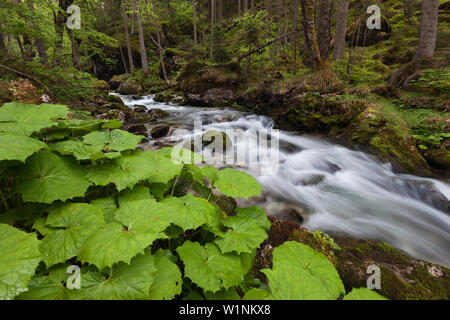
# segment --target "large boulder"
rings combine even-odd
[[[170,127],[167,125],[158,125],[151,130],[151,134],[152,138],[156,139],[167,136],[170,130]]]
[[[136,81],[128,81],[126,82],[121,84],[118,90],[119,93],[125,95],[136,95],[142,92],[143,89],[141,85]]]
[[[102,80],[97,80],[99,81],[94,82],[93,87],[98,90],[105,91],[109,91],[110,89],[110,87],[106,81]]]
[[[124,74],[120,75],[117,75],[113,76],[109,82],[109,85],[112,90],[117,90],[122,84],[126,82],[130,75]]]

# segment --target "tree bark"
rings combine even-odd
[[[141,13],[139,4],[137,1],[136,5],[136,9],[137,11],[136,16],[138,29],[139,39],[140,48],[141,60],[142,68],[145,74],[149,72],[148,66],[148,63],[144,38],[142,22],[141,17]]]
[[[313,70],[317,70],[324,67],[324,63],[321,57],[317,42],[316,35],[314,20],[314,11],[313,0],[301,0],[301,4],[302,10],[305,48],[307,54],[304,60],[305,65],[306,65]]]
[[[197,37],[197,30],[196,13],[196,0],[194,0],[192,1],[193,11],[193,27],[194,39],[194,43],[196,46],[198,42]]]
[[[431,65],[432,59],[434,54],[437,31],[439,0],[423,0],[422,5],[422,18],[418,46],[415,56],[412,61],[403,68],[393,73],[390,80],[390,85],[392,89],[402,86],[407,89],[410,81],[414,79],[414,77],[418,75],[420,70],[424,67]]]
[[[211,34],[210,53],[210,59],[213,60],[214,48],[213,50],[214,42],[214,33],[215,15],[215,0],[211,0]]]
[[[319,0],[318,7],[318,25],[317,40],[319,48],[322,59],[328,60],[329,56],[329,50],[331,38],[330,33],[330,0]]]
[[[124,30],[126,43],[128,56],[130,71],[131,72],[135,71],[134,70],[134,64],[131,47],[129,35],[128,30],[128,20],[127,16],[126,11],[124,0],[121,0],[122,9],[122,13],[124,25]]]
[[[161,38],[159,28],[159,24],[157,16],[155,1],[153,0],[152,0],[152,4],[154,17],[155,21],[155,25],[157,36],[158,48],[160,59],[161,65],[163,72],[164,79],[167,83],[168,82],[167,73],[165,67],[163,54],[161,44]],[[147,66],[147,73],[148,71],[148,64]],[[139,21],[138,19],[138,23],[139,25]]]
[[[72,58],[74,67],[79,70],[81,69],[81,61],[79,49],[79,40],[75,38],[73,31],[74,30],[68,29],[67,28],[68,35],[71,41],[72,53]]]
[[[349,4],[349,0],[340,0],[338,8],[336,24],[336,30],[334,44],[334,53],[333,60],[337,60],[343,57],[345,52],[345,42],[347,18]]]
[[[296,64],[297,66],[297,31],[298,11],[298,0],[293,0],[292,3],[293,8],[292,9],[292,29],[294,33],[293,34],[291,38],[291,43],[294,48],[294,64],[293,69],[294,73],[295,73],[297,69]]]

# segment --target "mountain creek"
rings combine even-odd
[[[360,239],[384,241],[414,258],[440,264],[450,268],[450,185],[444,181],[407,174],[396,173],[390,163],[384,163],[375,157],[367,153],[350,149],[323,137],[301,134],[279,130],[279,167],[276,174],[262,174],[259,166],[251,165],[239,165],[238,169],[244,170],[256,177],[263,188],[262,196],[246,200],[237,201],[239,206],[256,204],[265,209],[268,215],[277,217],[281,220],[296,221],[309,230],[319,230],[335,236],[348,236]],[[272,131],[275,122],[269,117],[240,111],[230,108],[211,108],[180,106],[170,103],[155,102],[152,96],[129,96],[119,95],[129,108],[161,109],[169,114],[154,123],[144,124],[148,134],[155,128],[163,131],[162,137],[150,140],[141,146],[145,149],[152,150],[178,143],[190,135],[194,136],[194,121],[202,121],[202,135],[208,131],[214,130],[224,132],[231,129],[240,129],[245,132],[263,130]],[[253,139],[257,139],[256,135],[246,135]],[[232,147],[239,148],[239,144]]]

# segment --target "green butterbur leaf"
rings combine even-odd
[[[333,265],[325,256],[306,245],[301,244],[297,242],[289,241],[276,248],[273,253],[273,270],[267,269],[261,271],[267,275],[272,298],[278,300],[332,300],[337,299],[340,295],[345,293],[344,286],[336,270]]]
[[[0,133],[0,161],[5,160],[17,160],[23,162],[30,156],[41,149],[48,149],[47,145],[41,141],[21,135],[6,133]]]
[[[29,291],[23,293],[16,297],[17,300],[69,300],[73,298],[77,298],[76,294],[77,294],[79,290],[69,290],[64,284],[67,280],[69,276],[66,272],[69,265],[57,265],[48,270],[49,275],[45,276],[39,275],[40,276],[35,276],[29,281],[28,285]]]
[[[258,248],[263,241],[267,238],[267,232],[260,228],[256,222],[245,217],[237,216],[231,216],[223,221],[223,225],[230,228],[224,235],[223,238],[217,239],[215,242],[219,247],[223,253],[233,252],[241,253],[245,252],[250,253],[254,249]]]
[[[41,259],[41,255],[39,251],[39,243],[35,233],[26,233],[6,224],[0,224],[0,250],[1,254],[0,267],[0,299],[12,299],[17,295],[28,290],[27,285],[30,279],[34,274],[36,267]]]
[[[210,222],[215,212],[215,208],[210,203],[204,199],[196,197],[191,194],[185,196],[180,198],[170,197],[160,202],[161,205],[156,209],[159,215],[165,219],[180,227],[184,230],[195,229]]]
[[[114,264],[120,261],[127,263],[137,254],[141,253],[157,239],[163,239],[167,237],[163,232],[171,223],[158,216],[155,209],[159,205],[153,200],[141,200],[128,203],[115,212],[115,220],[121,223],[113,222],[101,227],[91,234],[83,244],[78,255],[79,260],[93,264],[102,270],[106,267],[110,267]]]
[[[86,135],[83,138],[83,143],[94,146],[100,146],[104,147],[108,150],[121,152],[126,150],[135,149],[136,147],[144,138],[143,136],[138,136],[123,130],[116,129],[112,131],[96,131]]]
[[[68,109],[66,106],[45,104],[37,105],[33,105],[16,102],[12,102],[3,105],[0,109],[0,132],[14,133],[28,136],[45,128],[48,128],[58,124],[56,120],[59,119],[67,119]]]
[[[85,144],[80,141],[75,141],[69,140],[65,141],[56,143],[50,145],[51,150],[58,152],[64,155],[72,155],[78,160],[96,160],[103,157],[102,149],[104,148],[101,146],[93,146]]]
[[[182,292],[182,276],[180,271],[178,267],[175,263],[170,260],[171,255],[170,251],[165,251],[160,249],[155,255],[155,263],[157,270],[153,275],[154,280],[152,285],[149,291],[149,295],[148,299],[155,300],[169,300],[174,298],[174,297]]]
[[[76,197],[82,197],[91,184],[85,177],[85,173],[83,168],[73,160],[60,157],[55,154],[45,151],[40,151],[27,159],[26,166],[20,169],[19,174],[22,179],[18,187],[19,192],[21,192],[24,201],[29,202],[51,203],[56,200],[64,201]]]
[[[243,198],[247,199],[253,196],[259,195],[262,189],[258,182],[250,175],[244,172],[234,169],[228,168],[218,172],[217,177],[218,175],[217,181],[213,184],[220,189],[218,190],[224,194],[231,197]]]
[[[89,204],[77,203],[79,204],[68,204],[51,212],[47,219],[47,225],[56,229],[53,233],[47,236],[41,241],[40,250],[42,252],[44,261],[48,267],[58,263],[61,263],[77,255],[81,246],[88,236],[100,226],[104,224],[102,210]]]
[[[246,293],[242,299],[243,300],[253,300],[257,301],[261,300],[265,300],[269,297],[270,293],[269,291],[263,289],[253,288]]]
[[[140,255],[132,259],[129,265],[122,262],[114,266],[107,277],[97,272],[88,272],[81,277],[81,289],[80,295],[82,299],[93,300],[134,300],[147,298],[149,290],[154,280],[153,279],[154,274],[157,270],[155,264],[155,256],[148,254]]]
[[[243,271],[239,257],[231,254],[222,254],[217,246],[208,242],[204,247],[196,242],[186,241],[182,246],[177,248],[178,253],[185,266],[185,276],[189,278],[200,287],[207,291],[216,292],[223,288],[227,289],[240,283],[243,279]]]
[[[166,183],[181,172],[182,165],[176,165],[154,152],[148,151],[144,151],[128,156],[124,156],[107,163],[93,167],[86,177],[97,185],[105,186],[113,182],[119,191],[123,190],[127,188],[131,188],[140,181],[148,179],[152,182]]]
[[[253,207],[244,208],[240,208],[236,209],[237,212],[239,217],[244,218],[244,217],[257,223],[259,227],[267,231],[269,231],[271,226],[270,221],[268,220],[266,212],[264,210],[257,206],[253,206]]]
[[[351,292],[347,294],[344,298],[344,300],[388,300],[388,299],[382,296],[375,291],[372,290],[367,288],[353,288]]]

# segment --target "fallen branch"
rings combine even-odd
[[[47,86],[46,86],[40,81],[33,77],[29,75],[16,70],[0,64],[0,67],[18,74],[26,77],[34,81],[39,84],[48,92],[50,92],[50,91]]]
[[[286,38],[289,36],[302,30],[302,28],[301,28],[294,31],[287,33],[276,38],[257,48],[242,56],[237,59],[237,61],[240,61],[250,56],[255,53],[259,52],[260,51],[266,47],[280,40],[281,39]]]

